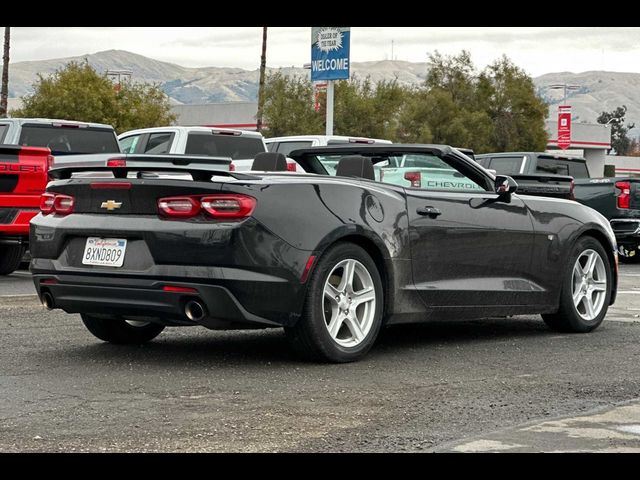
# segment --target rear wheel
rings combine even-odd
[[[98,338],[104,341],[116,344],[140,344],[145,343],[155,338],[166,328],[162,325],[149,322],[118,319],[100,318],[82,313],[81,317],[84,324],[91,333]]]
[[[366,251],[356,245],[348,243],[341,243],[330,248],[320,259],[310,279],[303,315],[296,325],[285,329],[290,343],[297,352],[309,359],[340,363],[355,361],[364,356],[372,346],[378,334],[382,322],[383,302],[383,289],[380,274],[374,262]]]
[[[7,275],[13,272],[19,268],[24,251],[24,248],[20,245],[9,245],[0,247],[0,275]]]
[[[607,312],[611,296],[612,282],[612,277],[609,259],[602,245],[592,237],[585,237],[578,240],[569,259],[569,268],[565,275],[560,300],[560,307],[557,313],[543,315],[543,319],[552,329],[564,332],[590,332],[601,324]]]

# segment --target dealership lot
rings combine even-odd
[[[539,451],[640,451],[640,366],[640,266],[622,265],[618,300],[599,329],[588,335],[555,334],[537,316],[395,327],[385,330],[371,353],[358,364],[330,365],[301,362],[292,354],[281,331],[212,332],[201,328],[168,329],[152,343],[138,347],[106,345],[91,337],[76,315],[45,311],[38,303],[27,271],[0,278],[0,451]]]

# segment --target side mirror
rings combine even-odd
[[[509,197],[517,191],[518,185],[513,178],[509,176],[497,175],[494,184],[495,188],[495,192],[500,196],[505,197]]]

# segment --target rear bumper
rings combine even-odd
[[[29,236],[30,221],[38,214],[38,210],[34,208],[10,207],[0,207],[0,245],[13,244],[28,244]]]
[[[42,299],[46,291],[52,296],[54,308],[58,308],[70,313],[81,313],[131,318],[153,318],[169,325],[200,325],[213,329],[262,328],[283,326],[284,322],[275,321],[250,313],[226,286],[194,282],[186,282],[151,279],[128,279],[66,274],[42,274],[34,273],[33,278],[38,295]],[[195,321],[188,318],[185,312],[186,304],[191,301],[196,301],[204,306],[204,317]],[[189,293],[162,290],[165,285],[195,290],[197,292]]]
[[[640,241],[640,219],[612,219],[610,222],[618,243],[620,245],[637,245]]]

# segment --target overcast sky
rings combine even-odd
[[[428,52],[457,53],[463,49],[469,50],[476,65],[481,68],[504,53],[533,76],[560,71],[579,72],[593,70],[640,72],[640,28],[634,27],[352,27],[351,36],[351,62],[391,59],[393,41],[394,59],[418,62],[426,61]],[[259,64],[262,27],[12,27],[11,62],[68,57],[112,49],[120,49],[188,67],[223,66],[256,69]],[[268,66],[300,66],[310,61],[310,27],[269,27],[267,62]]]

